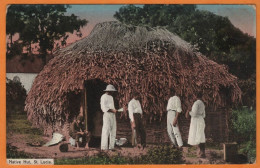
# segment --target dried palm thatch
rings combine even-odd
[[[238,103],[241,98],[241,91],[237,84],[237,78],[229,73],[226,66],[215,63],[199,53],[193,52],[192,48],[189,44],[167,30],[166,29],[156,28],[129,26],[116,22],[98,23],[89,36],[67,47],[56,52],[54,57],[44,68],[36,78],[26,100],[26,109],[28,113],[28,117],[33,123],[38,124],[51,122],[55,121],[61,123],[66,122],[70,114],[68,107],[68,94],[71,92],[82,92],[84,80],[99,79],[106,83],[115,85],[118,91],[117,97],[119,102],[119,107],[127,105],[133,92],[139,92],[141,96],[143,109],[151,121],[160,119],[166,112],[166,104],[170,96],[170,89],[174,89],[177,94],[181,98],[183,106],[183,111],[189,110],[196,97],[197,92],[203,92],[203,101],[209,106],[213,108],[222,107]],[[128,115],[123,112],[122,116]],[[99,88],[103,90],[106,88]]]

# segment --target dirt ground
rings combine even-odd
[[[69,145],[68,152],[60,152],[59,145],[50,146],[50,147],[41,146],[36,144],[32,145],[27,143],[24,135],[18,134],[14,134],[16,135],[11,135],[7,137],[7,142],[13,146],[17,147],[17,151],[22,151],[31,155],[35,158],[52,158],[56,159],[61,158],[80,158],[90,156],[94,156],[100,152],[100,148],[91,148],[87,149],[83,148],[78,149]],[[183,156],[187,164],[225,164],[225,161],[223,159],[223,150],[211,149],[206,149],[206,158],[196,158],[196,148],[192,147],[183,147]],[[155,145],[148,145],[144,150],[136,147],[135,148],[129,147],[116,147],[114,151],[108,151],[108,155],[115,155],[119,154],[126,157],[133,157],[143,155],[147,153],[148,149],[153,147]],[[51,138],[45,137],[46,143]]]

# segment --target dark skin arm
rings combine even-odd
[[[185,115],[185,116],[187,119],[191,116],[189,116],[189,111],[187,111]]]
[[[135,121],[132,121],[131,124],[131,128],[134,129],[135,127]]]
[[[177,113],[173,121],[173,126],[175,127],[177,124],[179,114],[180,113],[176,112]]]
[[[119,110],[113,109],[109,109],[108,112],[115,113]]]

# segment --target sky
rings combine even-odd
[[[212,12],[215,14],[222,16],[228,17],[231,22],[234,26],[238,28],[242,31],[249,34],[250,35],[256,37],[256,15],[255,6],[249,5],[197,5],[197,9],[202,10],[204,10]],[[87,36],[91,31],[95,25],[95,24],[106,21],[113,21],[117,20],[112,16],[114,15],[116,11],[118,11],[120,7],[125,6],[123,5],[73,5],[67,10],[68,14],[72,14],[73,13],[78,16],[82,19],[84,18],[90,22],[82,29],[83,37]],[[68,43],[72,43],[77,40],[79,40],[80,39],[74,36],[70,36],[68,40]],[[136,5],[141,7],[143,6],[141,5]]]
[[[217,15],[228,17],[231,22],[234,26],[238,28],[245,33],[247,33],[252,36],[256,37],[256,13],[255,6],[251,5],[197,5],[197,10],[204,10],[212,12]],[[83,37],[78,37],[75,35],[69,35],[69,38],[67,40],[67,44],[70,44],[88,35],[96,24],[101,22],[110,21],[117,21],[113,16],[123,5],[71,5],[71,8],[67,9],[67,15],[74,14],[82,19],[88,20],[87,26],[83,27],[81,30]],[[19,36],[16,34],[13,38],[13,40],[17,40]],[[141,7],[144,5],[135,5]],[[8,37],[7,35],[6,40],[9,41]]]

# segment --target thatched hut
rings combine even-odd
[[[61,131],[67,134],[68,126],[79,113],[83,113],[88,118],[87,126],[94,136],[100,136],[102,124],[102,113],[100,109],[100,98],[107,84],[112,84],[117,88],[118,92],[115,99],[117,108],[122,107],[127,105],[131,98],[131,93],[138,91],[141,93],[142,105],[145,115],[146,120],[147,136],[148,143],[163,142],[168,141],[166,129],[166,108],[167,102],[170,96],[170,89],[174,89],[181,99],[184,112],[191,109],[196,94],[201,91],[203,92],[203,100],[206,105],[206,137],[215,140],[225,140],[228,130],[228,118],[231,106],[239,102],[241,97],[241,91],[237,84],[237,78],[229,73],[225,65],[220,65],[204,56],[199,53],[193,51],[192,46],[177,36],[165,29],[124,25],[118,22],[106,22],[97,24],[89,36],[67,47],[55,52],[55,56],[44,68],[36,78],[26,100],[26,110],[28,114],[28,119],[35,125],[44,128],[48,134],[54,131]],[[126,113],[117,113],[117,136],[129,138],[131,134],[129,120]],[[187,138],[189,124],[189,120],[185,119],[183,113],[180,118],[179,123],[184,140]]]

